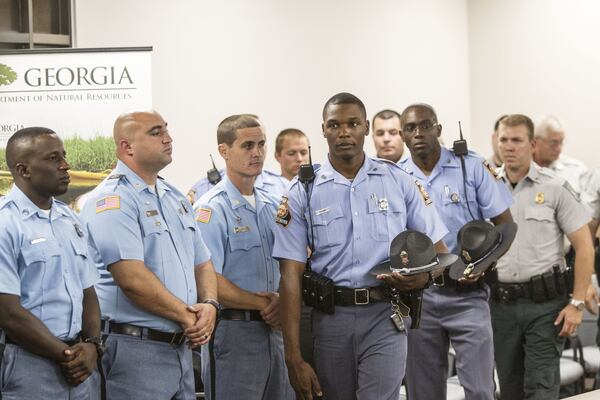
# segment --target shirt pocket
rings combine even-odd
[[[465,222],[472,219],[469,210],[472,212],[474,217],[478,217],[478,212],[477,193],[475,189],[469,186],[466,187],[466,199],[463,194],[465,189],[461,186],[460,190],[446,186],[448,189],[448,194],[444,191],[442,194],[441,202],[443,206],[443,210],[438,210],[444,221],[450,231],[457,231],[463,226]]]
[[[167,231],[167,227],[165,223],[159,218],[149,218],[147,217],[141,220],[142,231],[144,237],[150,236],[156,234],[161,234],[166,231]]]
[[[556,241],[558,236],[561,234],[555,221],[554,209],[543,205],[538,205],[534,206],[529,206],[525,208],[524,215],[526,222],[526,226],[524,227],[528,233],[524,235],[531,245],[538,246],[548,245]]]
[[[390,218],[397,218],[400,211],[395,205],[395,203],[388,201],[384,208],[380,203],[377,204],[373,201],[369,201],[368,206],[368,221],[370,234],[372,239],[378,241],[386,242],[390,241],[388,223]]]
[[[342,244],[345,239],[345,235],[343,227],[343,211],[339,205],[335,205],[316,210],[312,210],[312,217],[306,210],[305,217],[309,225],[312,218],[313,232],[310,231],[310,224],[308,234],[310,239],[314,231],[315,248],[326,248]]]
[[[252,231],[249,231],[240,233],[229,232],[229,245],[232,252],[241,251],[247,251],[253,248],[261,245],[260,238],[258,234],[252,234]]]
[[[75,255],[80,257],[84,259],[88,259],[89,257],[89,253],[87,243],[84,239],[79,240],[77,239],[71,239],[70,242]]]
[[[51,241],[47,241],[34,244],[29,244],[23,247],[21,251],[25,268],[20,272],[22,288],[22,292],[31,293],[50,288],[56,288],[63,280],[63,272],[61,268],[61,252],[58,244]]]

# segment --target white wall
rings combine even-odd
[[[175,138],[175,160],[162,174],[184,191],[209,168],[208,152],[216,153],[216,126],[226,115],[242,112],[259,114],[267,127],[271,154],[275,135],[282,129],[293,126],[304,130],[312,141],[314,161],[321,161],[326,155],[326,144],[321,135],[321,112],[324,102],[332,95],[341,91],[353,92],[365,102],[369,116],[384,108],[401,109],[412,102],[430,102],[437,110],[440,121],[445,127],[445,141],[450,144],[457,134],[456,120],[461,119],[465,133],[470,132],[468,30],[466,0],[428,0],[422,1],[360,0],[254,0],[204,1],[180,0],[172,2],[161,0],[75,0],[76,47],[93,47],[154,46],[153,65],[153,95],[155,108],[167,119]],[[270,153],[267,168],[278,170],[278,165]],[[217,155],[217,165],[225,165]],[[369,153],[373,149],[369,138]]]
[[[491,152],[489,136],[492,132],[495,119],[504,113],[524,113],[535,120],[546,114],[554,114],[564,120],[567,130],[564,153],[579,158],[589,166],[600,166],[597,130],[600,98],[600,2],[593,0],[502,0],[468,0],[469,30],[472,132],[474,146],[486,154]]]

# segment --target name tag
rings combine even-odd
[[[36,244],[41,243],[46,241],[46,238],[40,237],[41,238],[37,238],[30,241],[30,244]]]
[[[317,210],[315,213],[316,216],[321,215],[326,213],[330,211],[330,209],[328,208],[324,208]]]
[[[146,216],[149,217],[155,216],[158,215],[158,211],[156,210],[148,210],[150,211],[146,211]]]
[[[243,226],[237,227],[238,226],[234,227],[234,233],[239,234],[237,233],[242,233],[250,231],[250,227],[248,226]]]

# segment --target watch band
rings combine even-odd
[[[221,312],[222,308],[221,304],[216,300],[214,299],[207,299],[201,302],[203,303],[212,305],[216,310],[218,315]]]
[[[580,311],[583,311],[585,306],[585,301],[573,299],[572,298],[569,302],[569,304],[573,305],[575,307]]]
[[[90,343],[95,345],[98,356],[99,357],[100,357],[104,354],[105,350],[105,346],[101,336],[99,337],[91,337],[83,339],[83,343]]]

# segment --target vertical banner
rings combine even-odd
[[[6,142],[16,131],[25,127],[40,126],[49,128],[58,133],[64,143],[70,165],[71,182],[68,193],[60,197],[63,201],[74,204],[78,197],[92,189],[106,176],[116,163],[115,148],[112,138],[113,123],[119,114],[134,109],[150,109],[152,105],[151,58],[152,47],[137,48],[85,49],[52,49],[0,52],[0,196],[9,190],[12,181],[5,159]]]

